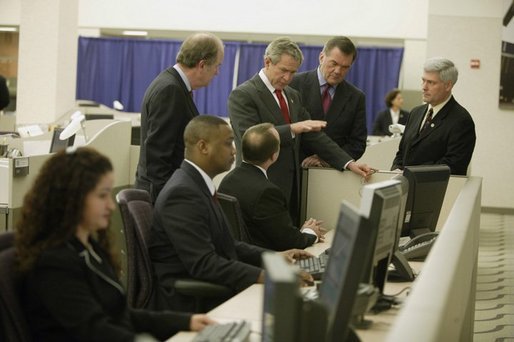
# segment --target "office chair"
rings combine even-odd
[[[217,197],[219,201],[224,213],[227,218],[229,224],[230,232],[234,239],[248,243],[251,243],[251,239],[245,222],[244,221],[239,203],[236,197],[226,194],[218,192]]]
[[[148,243],[150,234],[151,223],[153,216],[153,209],[150,196],[147,191],[139,189],[124,189],[117,194],[116,199],[120,209],[125,232],[127,247],[127,266],[128,270],[127,295],[129,305],[136,308],[142,308],[148,306],[154,287],[154,277],[152,265],[148,250]],[[197,300],[197,308],[201,312],[201,300],[205,298],[228,298],[233,294],[231,290],[224,286],[197,280],[189,279],[177,279],[174,284],[175,290],[180,294],[195,297]]]
[[[9,231],[0,234],[0,251],[1,251],[8,248],[13,246],[14,244],[14,233],[13,231]]]
[[[20,301],[20,297],[19,290],[21,286],[19,277],[15,269],[16,259],[16,251],[12,243],[14,235],[13,231],[0,234],[0,242],[3,243],[11,238],[11,246],[2,245],[0,251],[0,329],[0,340],[10,341],[25,342],[31,342],[30,329],[25,317]]]

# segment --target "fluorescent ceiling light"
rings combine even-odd
[[[137,31],[125,30],[127,31],[122,31],[122,35],[140,36],[147,36],[148,34],[148,32],[146,31]]]
[[[0,31],[9,32],[16,32],[17,30],[17,28],[15,27],[1,27],[0,25]]]

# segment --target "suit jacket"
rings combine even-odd
[[[316,239],[315,235],[300,232],[298,228],[294,226],[288,210],[287,200],[281,190],[277,186],[267,179],[263,172],[254,165],[243,162],[240,166],[237,167],[224,177],[219,187],[219,191],[233,196],[238,199],[244,219],[253,242],[257,245],[266,248],[280,251],[295,248],[303,249],[313,244]]]
[[[231,123],[234,130],[237,152],[236,159],[238,166],[241,162],[241,140],[244,133],[249,127],[261,123],[268,122],[274,124],[280,136],[281,141],[279,158],[268,170],[268,178],[281,189],[289,202],[294,191],[298,200],[299,197],[300,162],[299,158],[300,142],[311,149],[332,166],[339,170],[343,170],[345,164],[353,158],[343,150],[323,132],[314,132],[304,133],[293,138],[291,134],[290,125],[285,122],[281,113],[280,108],[273,95],[267,88],[258,74],[251,79],[240,85],[231,92],[228,101],[228,107]],[[291,122],[296,122],[310,119],[310,115],[302,105],[299,93],[291,87],[286,87],[284,91],[287,98]],[[288,203],[297,207],[299,203]]]
[[[139,161],[136,174],[136,187],[148,191],[154,201],[167,180],[180,165],[184,157],[184,146],[183,135],[185,127],[193,117],[200,115],[186,86],[179,74],[174,68],[170,67],[159,74],[152,82],[145,93],[141,111],[141,137]]]
[[[406,166],[417,165],[445,164],[449,166],[453,175],[465,175],[473,153],[476,139],[474,123],[468,111],[452,97],[433,119],[431,125],[420,133],[419,130],[428,106],[427,104],[414,108],[411,112],[395,158],[391,169],[402,169]]]
[[[219,204],[214,201],[202,176],[192,165],[185,161],[168,181],[158,197],[155,205],[154,218],[150,237],[149,252],[161,290],[161,294],[170,307],[182,310],[194,307],[194,298],[181,296],[174,291],[173,284],[175,280],[189,278],[211,282],[226,286],[238,292],[255,283],[261,271],[261,254],[264,249],[234,240],[230,234],[227,221]]]
[[[309,71],[297,74],[290,85],[300,92],[303,105],[310,114],[311,118],[317,120],[327,120],[327,126],[324,132],[355,160],[359,159],[365,151],[367,135],[366,119],[365,96],[363,92],[354,86],[344,80],[336,88],[335,93],[329,110],[325,115],[322,107],[320,87],[316,69]],[[308,146],[302,146],[306,157],[316,153]]]
[[[390,109],[386,109],[378,114],[374,122],[373,135],[382,136],[390,136],[393,134],[389,132],[389,127],[392,123],[392,119],[391,116]],[[409,113],[404,110],[400,110],[398,124],[404,125],[408,122]]]
[[[156,312],[145,310],[136,310],[128,308],[124,290],[119,282],[105,254],[97,243],[90,241],[101,262],[97,261],[78,239],[74,238],[60,246],[44,251],[37,260],[34,267],[24,278],[22,289],[22,304],[35,341],[134,341],[137,332],[148,332],[160,339],[167,339],[179,330],[189,329],[190,314],[173,313],[168,311]]]

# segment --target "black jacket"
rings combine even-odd
[[[124,290],[118,281],[106,255],[98,244],[91,240],[95,254],[89,252],[78,239],[74,238],[61,246],[44,251],[38,259],[34,267],[25,277],[22,296],[24,310],[35,341],[133,341],[138,333],[146,332],[161,340],[168,338],[179,330],[185,330],[189,328],[190,315],[170,312],[155,312],[128,308]]]

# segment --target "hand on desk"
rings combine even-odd
[[[330,167],[330,165],[319,157],[318,155],[314,154],[304,159],[301,164],[303,168],[312,167]]]
[[[203,330],[207,325],[218,323],[217,322],[209,318],[207,315],[203,314],[195,314],[191,316],[190,325],[190,330],[193,331],[199,331]]]
[[[305,221],[304,225],[302,226],[302,230],[307,229],[312,230],[316,235],[318,239],[318,242],[324,242],[324,236],[327,231],[326,229],[325,229],[321,226],[323,222],[324,221],[317,220],[313,218],[309,218],[309,219]]]
[[[292,263],[294,263],[296,259],[303,259],[308,258],[314,256],[310,253],[305,251],[306,250],[296,249],[292,249],[280,252],[279,253],[285,258],[287,262]]]

